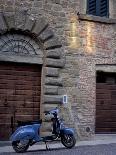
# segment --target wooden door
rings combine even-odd
[[[40,115],[40,102],[41,82],[41,66],[35,65],[22,64],[12,63],[0,63],[0,140],[8,140],[13,130],[15,130],[15,129],[17,125],[17,121],[25,121],[38,120]]]
[[[116,74],[114,73],[98,73],[97,77],[98,76],[102,76],[100,77],[98,77],[96,85],[96,133],[116,133]],[[100,80],[101,78],[101,82]]]

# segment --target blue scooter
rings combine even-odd
[[[49,149],[46,142],[55,141],[59,139],[60,139],[62,144],[67,148],[71,148],[75,146],[76,141],[74,135],[74,129],[70,128],[66,128],[63,123],[61,119],[60,120],[58,116],[59,110],[60,109],[56,108],[48,112],[45,112],[45,115],[47,115],[49,114],[53,116],[51,119],[53,127],[52,135],[43,137],[40,136],[40,129],[42,122],[42,120],[30,122],[19,122],[18,124],[19,126],[15,132],[11,135],[10,139],[12,142],[13,149],[18,153],[22,153],[26,152],[28,148],[38,142],[45,142],[46,146],[46,149]]]

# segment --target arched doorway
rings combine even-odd
[[[1,59],[4,57],[6,58],[6,61],[0,61],[0,139],[3,140],[8,140],[12,132],[16,129],[18,120],[19,121],[27,121],[38,120],[40,117],[40,108],[41,86],[41,78],[42,62],[43,54],[40,49],[38,42],[37,42],[29,36],[21,34],[19,34],[15,32],[16,33],[9,33],[5,34],[0,37],[0,54],[2,54]]]
[[[60,104],[62,103],[62,95],[61,91],[59,91],[63,85],[62,84],[62,78],[60,75],[60,69],[64,67],[65,63],[65,60],[64,51],[62,47],[61,43],[58,38],[54,34],[48,23],[43,17],[34,18],[26,14],[24,14],[25,18],[25,20],[21,20],[19,25],[18,23],[17,25],[17,15],[13,12],[11,12],[11,14],[4,13],[0,13],[0,44],[1,48],[0,55],[0,62],[4,62],[4,64],[7,62],[11,62],[16,65],[21,64],[19,65],[25,64],[30,66],[33,64],[34,66],[38,66],[38,69],[42,70],[41,75],[41,94],[40,115],[43,120],[43,122],[47,124],[42,131],[45,134],[49,132],[51,132],[51,127],[44,118],[43,112],[52,108],[56,107]]]

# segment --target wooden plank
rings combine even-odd
[[[34,107],[37,108],[39,107],[40,103],[41,102],[31,102],[27,100],[24,102],[24,100],[22,101],[8,101],[8,106],[4,107],[6,106],[2,103],[4,102],[0,102],[0,106],[1,110],[3,107],[11,109],[14,109],[12,108],[15,104],[16,105],[20,108],[24,108],[26,105],[26,108],[32,108],[34,103]],[[26,103],[25,104],[25,102],[26,102]]]
[[[0,63],[0,126],[0,137],[1,139],[1,135],[4,140],[10,138],[8,137],[11,131],[10,124],[11,126],[11,117],[14,117],[14,115],[13,111],[16,110],[15,113],[15,124],[17,124],[17,120],[22,121],[34,120],[38,120],[40,116],[40,105],[41,85],[41,68],[35,65],[21,64],[7,63],[9,64],[4,63]],[[7,125],[8,131],[8,132],[3,133],[4,130],[5,132],[6,127]]]

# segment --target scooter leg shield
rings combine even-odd
[[[65,128],[60,131],[60,135],[68,134],[73,135],[74,135],[74,129],[70,128]]]

